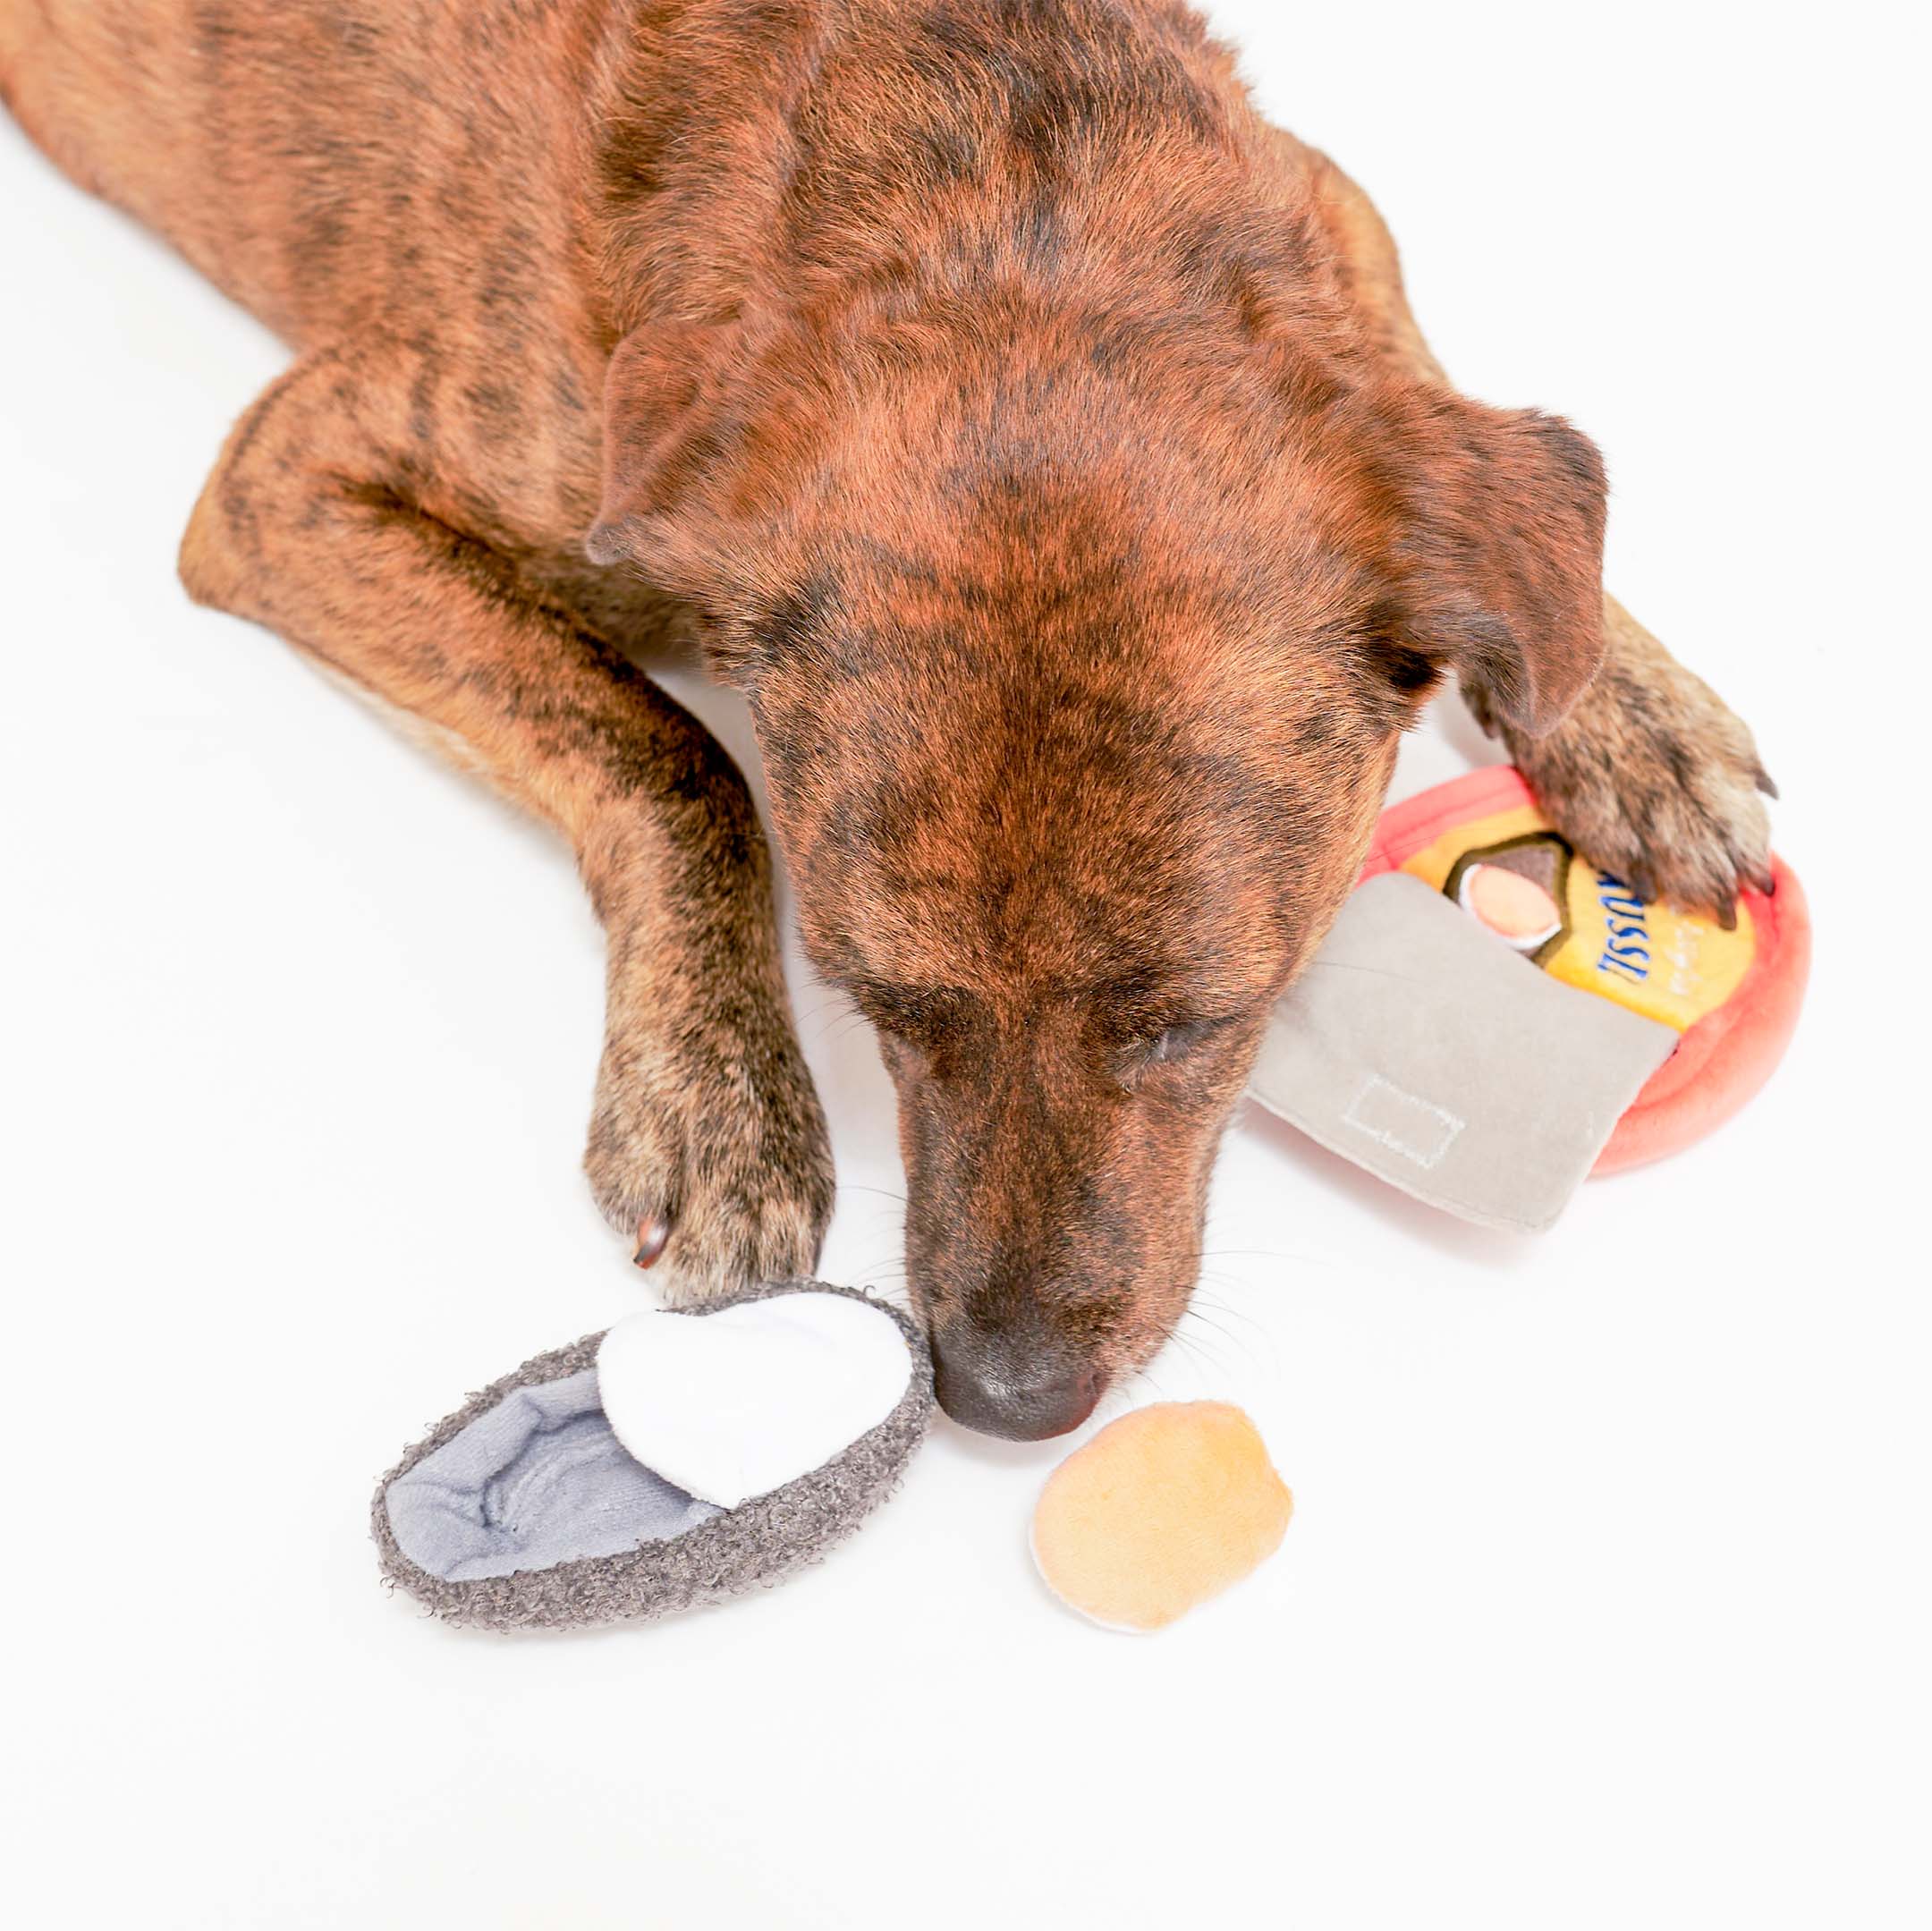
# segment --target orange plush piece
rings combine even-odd
[[[1280,1546],[1292,1511],[1292,1496],[1271,1464],[1259,1434],[1242,1410],[1224,1402],[1158,1403],[1132,1411],[1107,1426],[1064,1461],[1047,1480],[1036,1511],[1032,1533],[1034,1558],[1046,1584],[1070,1606],[1107,1628],[1143,1633],[1159,1630],[1251,1572]]]

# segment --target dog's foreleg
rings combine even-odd
[[[648,1257],[663,1243],[669,1283],[688,1292],[810,1272],[830,1207],[831,1175],[824,1122],[790,1024],[772,915],[768,851],[744,779],[708,732],[600,638],[534,597],[506,558],[414,459],[408,427],[409,351],[361,349],[308,356],[243,416],[203,492],[182,546],[182,580],[196,598],[268,625],[344,677],[429,727],[429,733],[568,836],[608,937],[608,1026],[585,1164],[600,1208]]]

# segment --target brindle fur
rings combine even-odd
[[[686,1292],[810,1270],[832,1198],[824,1125],[790,1027],[771,919],[767,851],[740,773],[701,726],[631,665],[630,655],[689,628],[750,699],[810,956],[878,1024],[901,1099],[911,1278],[958,1412],[1020,1433],[1056,1425],[1159,1344],[1193,1283],[1208,1168],[1273,1000],[1319,938],[1356,871],[1404,726],[1440,673],[1453,671],[1583,850],[1675,899],[1722,907],[1767,861],[1761,771],[1746,730],[1600,589],[1603,479],[1594,448],[1554,418],[1487,410],[1452,391],[1410,317],[1389,236],[1364,195],[1326,158],[1265,123],[1191,11],[1154,0],[0,0],[0,91],[30,133],[79,182],[135,214],[292,344],[298,360],[237,425],[190,521],[181,568],[196,597],[272,626],[557,826],[572,841],[610,940],[609,1026],[586,1164],[602,1210],[653,1248]],[[1028,1388],[1076,1387],[1048,1416]]]

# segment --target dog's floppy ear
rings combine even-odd
[[[1431,388],[1407,395],[1392,428],[1400,456],[1396,494],[1402,503],[1395,550],[1402,640],[1427,662],[1453,665],[1496,716],[1533,737],[1557,724],[1590,681],[1604,654],[1602,552],[1607,486],[1596,445],[1563,420],[1531,411],[1502,411]]]
[[[658,324],[638,328],[619,342],[607,368],[605,394],[602,503],[598,518],[583,540],[586,556],[597,564],[633,562],[660,588],[721,614],[741,595],[757,547],[733,512],[728,477],[742,471],[750,443],[749,368],[756,351],[741,318],[726,322]]]

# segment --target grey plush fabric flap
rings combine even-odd
[[[1620,1116],[1678,1042],[1672,1029],[1550,978],[1425,882],[1393,872],[1373,879],[1353,893],[1320,951],[1275,1009],[1250,1087],[1254,1098],[1323,1144],[1421,1199],[1479,1224],[1538,1232],[1550,1226],[1586,1175]]]

